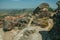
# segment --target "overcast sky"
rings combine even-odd
[[[48,5],[49,3],[52,8],[56,8],[56,6],[57,8],[56,3],[58,0],[0,0],[0,9],[17,9],[30,8],[35,8],[40,4],[44,2],[48,3]]]

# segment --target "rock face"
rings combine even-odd
[[[15,36],[13,40],[42,40],[42,37],[40,33],[35,30],[37,28],[31,27],[27,27],[29,28],[26,28],[22,30]]]
[[[44,28],[40,28],[40,26],[29,26],[29,27],[27,27],[21,30],[21,31],[19,31],[19,33],[14,38],[13,40],[42,40],[42,35],[39,33],[39,31],[49,31],[52,27],[53,26],[53,21],[49,20],[49,24],[47,28],[44,29]],[[51,23],[52,22],[52,23]],[[52,24],[52,25],[51,25]],[[50,28],[49,27],[50,27]],[[49,29],[48,29],[49,28]]]
[[[22,38],[18,40],[42,40],[41,35],[39,33],[35,33],[28,36],[26,36],[20,37]]]

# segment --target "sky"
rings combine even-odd
[[[31,8],[35,8],[42,3],[48,3],[52,8],[56,8],[57,7],[56,2],[59,0],[0,0],[0,9],[18,9]]]

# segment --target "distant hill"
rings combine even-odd
[[[17,15],[27,13],[33,13],[31,12],[35,9],[1,9],[0,12],[0,16],[9,15]]]

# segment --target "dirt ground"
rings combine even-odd
[[[4,33],[1,27],[0,30],[0,40],[3,40],[3,37]]]
[[[13,40],[14,35],[16,35],[17,31],[13,31],[12,29],[12,31],[4,32],[3,31],[1,27],[0,29],[0,40]]]

